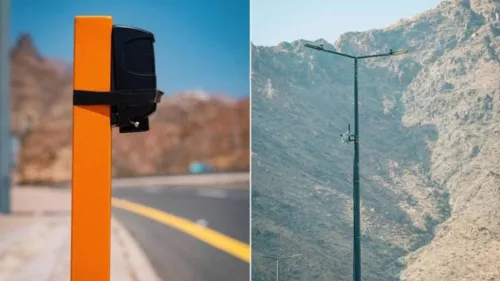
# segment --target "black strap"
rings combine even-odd
[[[155,89],[145,89],[143,90],[133,90],[119,91],[103,92],[80,90],[73,90],[73,105],[99,105],[122,106],[139,106],[160,103],[161,97],[164,93],[162,91]]]

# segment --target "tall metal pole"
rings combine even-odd
[[[276,281],[279,281],[279,259],[276,259]]]
[[[358,60],[356,57],[354,60],[354,120],[355,125],[354,132],[354,152],[353,175],[353,209],[354,213],[353,216],[354,236],[353,243],[354,248],[353,252],[354,256],[353,273],[353,281],[361,281],[361,250],[360,217],[360,188],[359,165],[359,123],[358,100]]]
[[[11,209],[10,198],[11,179],[10,175],[11,169],[11,160],[12,156],[11,151],[11,144],[12,146],[10,127],[10,69],[9,46],[10,0],[1,0],[0,3],[0,212],[6,214],[10,213]]]
[[[361,244],[360,221],[360,188],[359,165],[359,136],[358,87],[358,60],[362,59],[400,55],[408,53],[408,50],[401,50],[393,51],[392,49],[387,53],[383,53],[360,56],[354,56],[330,50],[324,49],[323,45],[315,45],[307,43],[303,46],[316,50],[354,59],[354,114],[355,122],[354,135],[351,135],[349,130],[349,142],[354,141],[353,185],[353,224],[354,228],[353,247],[353,281],[361,281]]]

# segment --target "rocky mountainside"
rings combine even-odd
[[[486,0],[444,1],[435,8],[382,29],[344,33],[333,45],[322,39],[315,42],[333,50],[356,55],[386,52],[390,49],[409,49],[409,54],[397,57],[369,59],[361,62],[359,71],[362,221],[363,279],[373,281],[403,280],[414,281],[468,280],[500,280],[500,164],[497,160],[500,156],[500,1]],[[353,124],[353,60],[304,48],[305,41],[299,40],[270,47],[252,46],[252,135],[253,253],[253,275],[256,280],[270,280],[275,273],[272,261],[261,258],[258,254],[277,255],[303,254],[297,258],[281,261],[280,277],[287,280],[352,280],[352,144],[341,144],[339,134],[345,132],[349,123]]]
[[[151,131],[140,134],[119,134],[116,129],[113,138],[113,174],[118,177],[187,172],[189,162],[199,161],[211,164],[218,171],[249,170],[249,99],[234,100],[222,94],[212,96],[191,92],[187,92],[164,97],[150,123]],[[72,95],[72,68],[67,63],[41,56],[38,52],[29,35],[22,35],[11,51],[12,131],[19,138],[21,147],[14,177],[18,183],[46,183],[66,181],[71,177]]]

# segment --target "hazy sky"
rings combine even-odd
[[[333,43],[342,33],[350,31],[362,31],[387,26],[402,18],[406,18],[434,7],[442,1],[439,0],[251,0],[251,32],[252,42],[257,45],[275,45],[283,41],[293,41],[298,39],[315,40],[321,38]]]
[[[73,24],[75,15],[112,15],[116,24],[124,24],[140,27],[153,32],[156,38],[155,48],[158,82],[159,88],[170,93],[182,90],[195,90],[199,89],[211,92],[221,91],[234,96],[248,96],[249,89],[249,0],[109,0],[105,1],[93,0],[46,0],[42,1],[30,0],[11,0],[11,39],[13,43],[23,31],[31,34],[37,47],[43,55],[72,61],[73,45]]]

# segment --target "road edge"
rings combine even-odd
[[[132,178],[113,178],[112,183],[112,188],[141,187],[153,187],[160,186],[167,187],[165,186],[184,187],[197,187],[204,186],[208,183],[211,185],[222,185],[225,189],[231,187],[227,185],[238,184],[246,184],[250,182],[250,173],[235,173],[231,174],[227,173],[215,174],[206,174],[167,176],[136,177]]]
[[[130,272],[129,273],[133,276],[132,280],[143,281],[164,281],[166,280],[161,280],[152,266],[144,251],[137,241],[133,238],[131,234],[119,220],[112,216],[111,220],[112,222],[113,232],[123,250],[126,261],[128,263]]]

